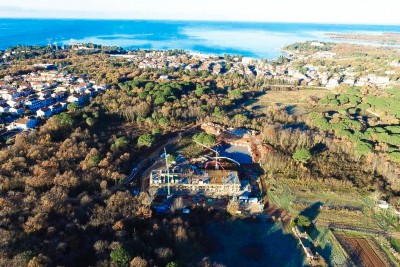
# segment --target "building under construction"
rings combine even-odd
[[[150,180],[150,187],[154,187],[162,189],[192,193],[204,193],[205,195],[238,196],[241,192],[241,186],[237,171],[229,170],[206,170],[198,169],[191,165],[189,168],[185,169],[181,168],[173,170],[174,169],[168,170],[164,169],[151,171]]]

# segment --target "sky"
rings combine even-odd
[[[195,20],[275,22],[298,22],[368,24],[379,24],[400,25],[400,17],[398,13],[400,5],[400,0],[333,0],[329,1],[323,0],[238,0],[69,0],[65,1],[51,0],[0,0],[0,18],[87,18],[110,19],[146,19],[169,20]]]

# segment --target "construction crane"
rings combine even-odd
[[[201,146],[210,150],[214,152],[215,152],[215,169],[217,170],[219,169],[218,164],[218,158],[221,158],[219,157],[219,153],[218,151],[207,146],[201,143],[194,140],[194,142]]]
[[[223,156],[219,156],[219,151],[216,150],[204,145],[204,144],[201,143],[194,140],[194,142],[214,152],[215,152],[216,156],[215,157],[216,164],[215,162],[216,169],[218,169],[218,159],[225,159],[230,161],[238,165],[239,167],[240,165],[241,164],[237,161],[231,158]],[[220,165],[221,167],[222,169],[222,165]],[[211,156],[210,158],[212,158]]]
[[[164,152],[166,164],[167,172],[167,184],[168,198],[170,195],[170,180],[169,171],[168,156],[165,146],[164,148]]]

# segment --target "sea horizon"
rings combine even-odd
[[[82,19],[68,18],[0,18],[0,46],[3,50],[16,45],[43,45],[52,44],[65,45],[75,43],[92,43],[113,46],[118,46],[128,49],[162,50],[181,49],[188,52],[223,55],[224,54],[241,55],[246,57],[272,59],[284,54],[281,50],[284,46],[297,42],[315,40],[327,42],[344,42],[361,44],[380,45],[376,43],[333,39],[328,33],[347,33],[378,34],[386,32],[400,32],[400,26],[392,25],[341,24],[293,22],[268,22],[192,20],[155,20],[133,19],[98,19],[86,18]]]
[[[147,18],[149,19],[141,18],[98,18],[70,17],[58,17],[60,18],[52,17],[0,17],[0,20],[57,20],[87,20],[94,21],[92,20],[109,21],[145,21],[168,22],[195,22],[228,23],[268,24],[301,24],[328,25],[351,26],[375,26],[379,27],[383,26],[394,27],[400,27],[400,24],[389,24],[381,23],[383,24],[371,23],[361,23],[339,22],[321,22],[305,21],[301,22],[291,21],[261,21],[253,20],[255,21],[245,20],[222,20],[194,19],[189,20],[187,19],[167,19]]]

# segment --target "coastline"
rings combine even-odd
[[[278,57],[281,53],[280,49],[294,42],[303,42],[309,40],[318,40],[326,42],[335,40],[326,35],[332,32],[338,33],[385,32],[400,32],[400,26],[374,25],[324,24],[290,23],[267,23],[233,22],[193,21],[135,20],[115,20],[43,19],[0,19],[0,28],[5,29],[0,32],[0,37],[3,41],[0,45],[0,49],[6,49],[17,44],[26,45],[70,44],[72,42],[95,43],[111,46],[115,45],[128,49],[140,49],[157,50],[182,49],[189,52],[222,55],[226,54],[237,55],[259,59],[273,59]],[[43,32],[40,36],[36,33],[39,31]]]

